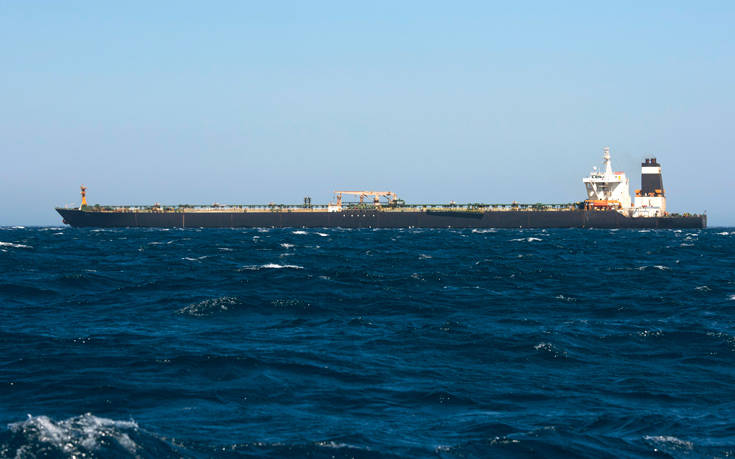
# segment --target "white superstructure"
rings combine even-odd
[[[589,176],[583,179],[587,193],[587,202],[589,207],[611,207],[623,210],[628,210],[631,206],[631,202],[629,186],[629,180],[624,172],[613,172],[610,156],[610,148],[605,146],[603,158],[603,171],[598,171],[596,166]]]
[[[666,215],[666,201],[662,181],[660,164],[653,158],[647,158],[641,165],[641,189],[636,190],[634,201],[631,203],[629,180],[624,172],[613,172],[610,156],[610,149],[605,146],[603,158],[603,170],[599,171],[596,166],[588,177],[583,178],[587,194],[584,206],[589,210],[597,209],[602,210],[614,209],[624,214],[635,217],[657,217]]]

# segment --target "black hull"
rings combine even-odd
[[[393,212],[389,211],[299,212],[278,211],[274,212],[97,212],[58,208],[57,212],[63,217],[64,222],[74,227],[143,227],[176,228],[275,227],[331,227],[356,228],[583,228],[706,228],[706,215],[631,218],[614,211],[587,211],[583,210],[537,211],[442,212],[420,211]]]

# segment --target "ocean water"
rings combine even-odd
[[[735,229],[665,231],[603,230],[420,230],[261,229],[187,230],[32,228],[0,228],[0,457],[528,457],[726,457],[735,455]]]

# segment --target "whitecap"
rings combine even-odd
[[[520,242],[531,242],[542,241],[542,239],[534,237],[529,237],[527,238],[518,238],[512,239],[509,241]]]
[[[50,445],[64,455],[71,457],[83,457],[88,456],[90,452],[98,450],[103,446],[107,447],[113,442],[126,450],[129,454],[136,454],[138,446],[125,431],[138,431],[138,425],[133,421],[119,421],[95,416],[89,413],[79,416],[70,418],[59,421],[55,421],[46,416],[34,416],[28,415],[28,420],[9,424],[9,428],[12,432],[23,435],[30,442],[37,442]],[[16,457],[24,457],[23,446],[16,451]]]
[[[272,263],[268,263],[261,265],[251,265],[243,266],[240,270],[251,270],[272,269],[304,269],[303,266],[287,264],[283,265]]]
[[[637,270],[642,271],[650,269],[666,270],[670,270],[670,268],[662,265],[646,266],[645,264],[644,266],[640,266],[636,268]]]
[[[560,351],[556,346],[551,343],[547,342],[542,342],[535,345],[534,348],[536,351],[549,354],[554,358],[564,357],[565,359],[567,356],[567,351]]]
[[[309,234],[305,231],[301,230],[295,230],[297,231],[293,231],[292,234],[299,235],[304,235]]]
[[[702,285],[704,286],[699,286],[695,287],[695,290],[700,291],[711,291],[711,288],[708,286],[706,285]]]
[[[0,246],[10,247],[15,248],[23,248],[32,249],[33,247],[28,245],[22,244],[17,243],[5,242],[0,241]]]
[[[715,233],[719,235],[723,235],[726,236],[731,234],[728,232],[717,232],[719,233]]]
[[[318,236],[325,237],[329,236],[330,235],[326,233],[316,232],[318,233],[314,233],[317,234]]]
[[[732,301],[735,301],[735,293],[734,295],[730,295],[729,299]]]
[[[490,229],[472,229],[472,231],[470,232],[478,234],[492,233],[496,232],[496,230],[492,228]]]
[[[639,336],[644,337],[648,337],[650,336],[655,337],[659,337],[663,336],[663,332],[660,330],[643,330],[638,333]]]
[[[692,450],[694,445],[692,442],[680,439],[676,437],[672,436],[643,436],[644,440],[654,444],[660,448],[672,449],[677,450],[685,449],[686,450]]]
[[[199,317],[211,315],[217,312],[223,311],[227,311],[229,307],[237,304],[237,299],[232,297],[222,297],[218,298],[211,298],[195,303],[190,304],[178,310],[177,313],[184,315]]]
[[[294,246],[293,244],[285,243],[281,243],[280,246],[287,249],[295,247]]]
[[[432,257],[432,256],[425,254],[419,254],[418,258],[423,260],[424,259],[431,259]]]
[[[181,260],[194,261],[198,261],[198,258],[186,257],[184,257],[180,259],[183,259]]]

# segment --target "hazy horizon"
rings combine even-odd
[[[89,204],[300,203],[305,195],[320,203],[328,202],[337,188],[394,190],[405,202],[573,202],[585,199],[582,178],[601,163],[603,146],[611,147],[613,167],[629,174],[631,193],[640,185],[640,161],[652,155],[660,161],[670,212],[707,212],[709,226],[735,226],[731,145],[735,113],[735,46],[731,29],[735,19],[735,4],[726,1],[701,4],[664,2],[593,5],[575,1],[561,6],[537,2],[515,4],[406,2],[357,5],[336,2],[257,4],[224,1],[206,5],[192,2],[36,4],[25,2],[0,4],[0,58],[3,68],[0,119],[2,150],[0,226],[61,225],[55,206],[80,204],[79,184],[87,185]]]

